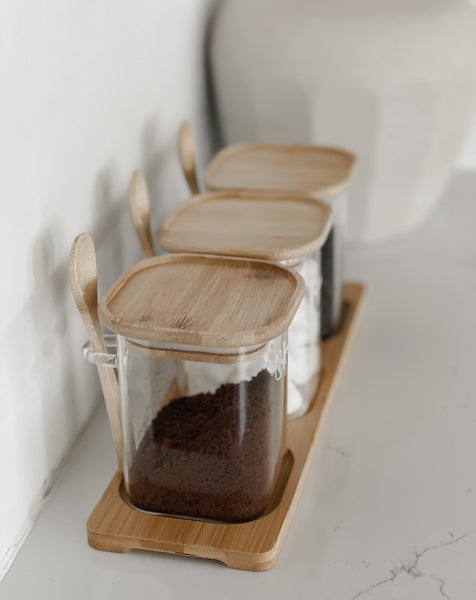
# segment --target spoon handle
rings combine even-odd
[[[73,243],[70,256],[69,267],[70,282],[74,299],[86,327],[91,346],[94,352],[106,353],[107,349],[102,332],[98,314],[97,281],[96,256],[93,242],[89,235],[84,233],[77,236]],[[120,409],[118,380],[113,369],[103,365],[97,365],[98,371],[103,392],[116,452],[119,472],[123,473],[123,442]]]
[[[185,121],[180,127],[178,139],[178,152],[183,171],[191,193],[195,195],[200,193],[197,181],[196,168],[196,156],[195,143],[193,137],[193,133],[189,122]]]
[[[156,254],[152,237],[150,222],[150,206],[149,197],[146,180],[144,174],[141,170],[135,170],[132,176],[129,189],[129,207],[132,220],[135,230],[144,254],[147,258],[155,256]]]

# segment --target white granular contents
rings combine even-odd
[[[225,383],[238,383],[242,381],[247,381],[253,378],[260,370],[255,361],[244,363],[226,365],[189,361],[183,361],[182,365],[185,377],[179,383],[181,393],[188,396],[192,396],[201,393],[209,392],[214,393],[219,387]]]
[[[310,400],[309,395],[313,391],[308,384],[314,379],[317,387],[317,379],[320,367],[320,299],[321,284],[320,261],[314,257],[310,257],[294,267],[304,280],[306,285],[305,294],[288,331],[288,388],[287,409],[288,415],[299,414],[305,411]]]
[[[293,415],[291,414],[298,413],[302,404],[302,397],[301,393],[295,384],[288,377],[287,390],[287,413]]]
[[[176,365],[180,392],[189,396],[208,392],[213,393],[222,385],[228,383],[236,384],[245,381],[249,381],[264,369],[274,375],[281,343],[280,339],[269,341],[263,354],[257,358],[250,361],[242,361],[227,365],[190,361],[181,361]]]

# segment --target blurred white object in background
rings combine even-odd
[[[365,242],[380,241],[409,232],[423,222],[436,204],[450,176],[462,146],[476,103],[476,11],[469,1],[458,0],[225,0],[214,25],[210,49],[213,78],[220,122],[226,145],[241,142],[297,142],[339,146],[358,154],[359,167],[348,209],[348,233],[351,239]]]

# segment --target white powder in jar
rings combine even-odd
[[[180,392],[184,395],[192,396],[201,393],[213,393],[222,385],[230,383],[235,384],[253,379],[259,372],[265,369],[274,376],[282,353],[282,339],[279,337],[268,342],[260,353],[251,360],[246,360],[246,354],[234,364],[222,364],[193,361],[176,361],[176,371]]]
[[[292,322],[288,334],[288,391],[287,412],[289,416],[298,416],[305,413],[317,388],[318,378],[320,367],[320,296],[322,280],[320,266],[320,254],[317,252],[305,258],[301,263],[292,266],[304,279],[306,286],[305,294]]]

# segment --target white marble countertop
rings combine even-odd
[[[233,599],[252,598],[343,600],[431,600],[435,599],[468,600],[476,597],[476,316],[476,200],[476,175],[465,174],[457,177],[437,213],[417,235],[384,245],[349,251],[346,277],[368,284],[367,303],[340,382],[321,435],[310,472],[276,566],[266,573],[239,572],[212,561],[144,552],[113,554],[91,550],[86,541],[86,520],[114,471],[114,455],[104,411],[100,411],[77,445],[70,462],[5,579],[0,584],[0,597],[5,600],[42,599],[54,600],[156,598]]]

